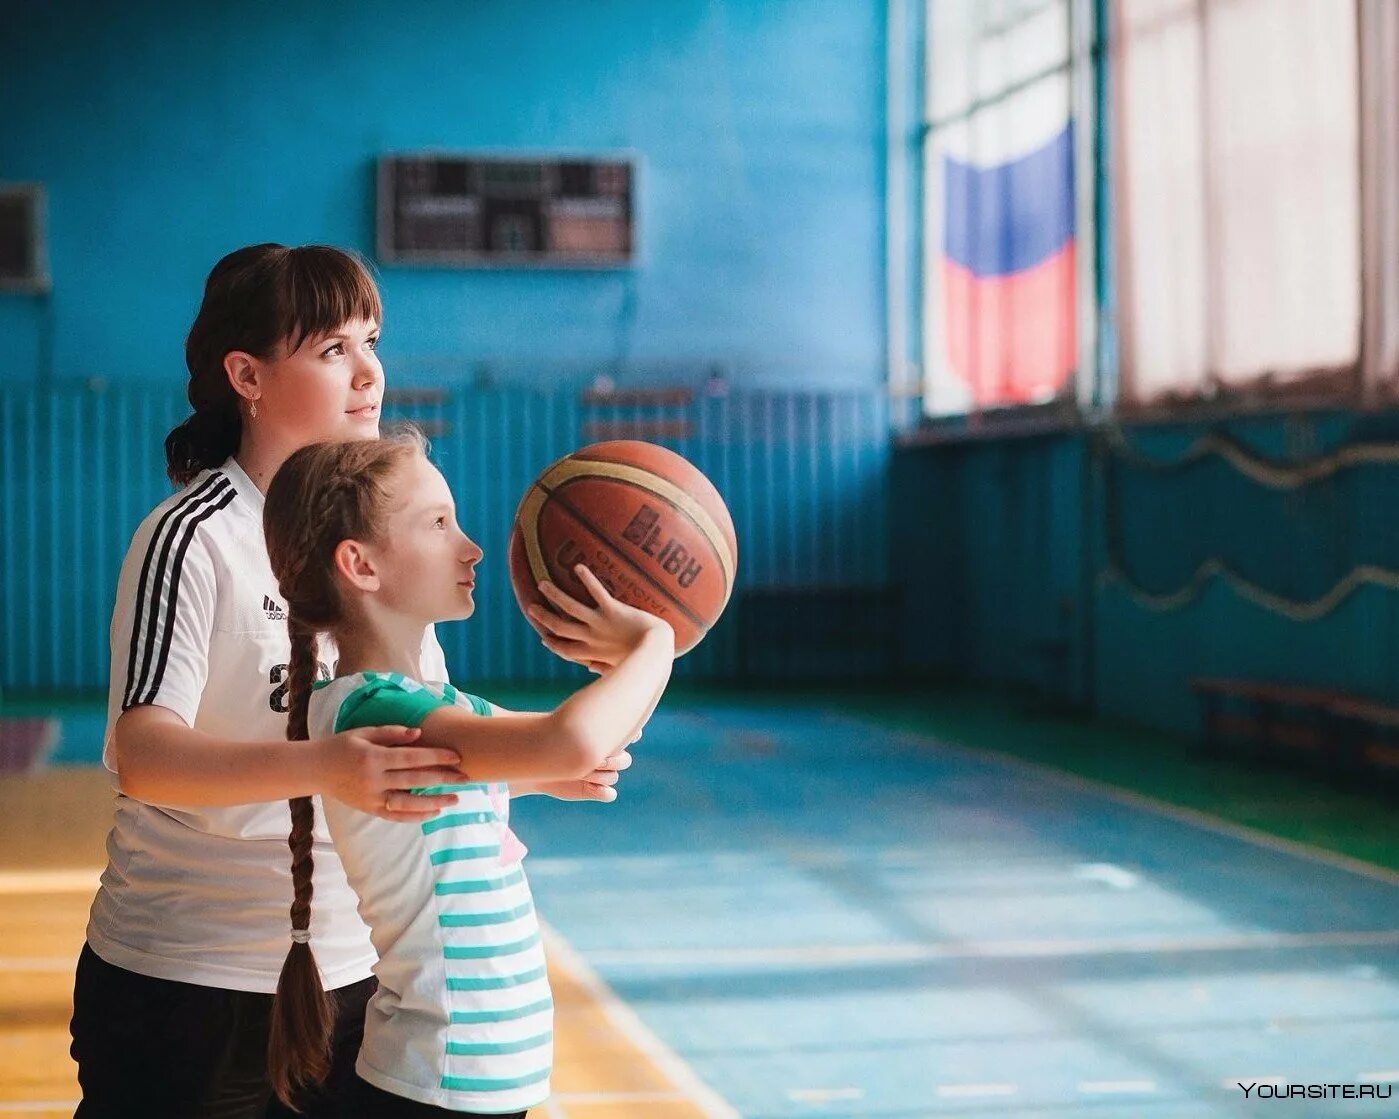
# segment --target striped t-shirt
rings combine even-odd
[[[552,1003],[538,925],[522,864],[510,848],[508,785],[464,782],[415,792],[455,792],[459,803],[422,824],[387,821],[327,799],[326,820],[377,952],[379,989],[369,1003],[357,1071],[362,1078],[387,1092],[446,1109],[486,1113],[516,1112],[539,1104],[548,1096],[552,1057]],[[307,718],[313,739],[357,727],[390,724],[418,726],[432,709],[453,704],[485,717],[491,713],[486,701],[457,691],[450,683],[422,683],[395,673],[359,673],[315,685]]]

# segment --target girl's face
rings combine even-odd
[[[376,597],[382,606],[423,626],[433,622],[465,619],[474,612],[473,591],[476,567],[484,552],[456,524],[453,496],[442,474],[425,457],[415,454],[395,472],[392,483],[394,498],[385,521],[381,540],[369,546],[379,579]]]
[[[273,360],[262,363],[257,421],[281,436],[281,440],[296,445],[377,437],[384,380],[383,369],[376,352],[380,327],[374,320],[351,320],[329,334],[308,336],[295,351],[288,353],[284,342]]]

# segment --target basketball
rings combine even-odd
[[[642,441],[620,440],[591,444],[555,462],[529,487],[518,508],[509,541],[509,569],[514,592],[522,609],[532,604],[548,605],[536,589],[546,579],[580,602],[593,600],[572,570],[578,562],[587,565],[615,598],[665,619],[674,628],[677,657],[695,647],[720,617],[732,593],[737,563],[737,545],[732,519],[717,489],[693,464],[669,449]]]

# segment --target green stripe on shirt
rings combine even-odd
[[[552,1009],[552,998],[545,999],[518,1007],[498,1010],[452,1011],[450,1017],[450,1022],[454,1025],[462,1024],[467,1025],[493,1023],[523,1018]]]
[[[540,935],[537,931],[530,936],[512,943],[469,947],[451,946],[444,946],[444,957],[449,960],[472,959],[481,959],[515,954],[534,946],[540,942]]]
[[[449,991],[478,991],[497,990],[523,985],[544,978],[547,974],[547,967],[541,966],[530,971],[502,976],[467,977],[447,976],[446,984]]]
[[[520,883],[524,878],[523,871],[518,869],[500,878],[472,879],[438,882],[434,885],[434,892],[439,896],[455,894],[487,892],[498,889],[503,889]]]
[[[482,1043],[448,1042],[446,1051],[449,1056],[484,1056],[516,1054],[549,1044],[554,1037],[551,1031],[514,1042]]]
[[[533,908],[532,904],[528,902],[513,909],[483,913],[449,914],[440,914],[438,918],[439,925],[444,928],[463,927],[476,927],[513,921],[530,914]]]
[[[413,788],[409,791],[416,795],[438,795],[479,789],[483,791],[488,791],[487,786],[479,782],[471,782],[462,784],[448,784]]]
[[[449,827],[491,823],[498,819],[493,811],[483,811],[481,812],[465,812],[445,813],[425,822],[421,826],[424,836]]]
[[[484,1078],[460,1078],[443,1076],[440,1087],[450,1090],[468,1092],[484,1092],[506,1090],[524,1087],[549,1080],[551,1069],[546,1069],[520,1077],[506,1079]]]
[[[431,852],[430,861],[432,865],[439,865],[450,862],[496,856],[500,855],[500,844],[494,844],[482,846],[449,848]]]

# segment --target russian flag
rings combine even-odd
[[[1068,385],[1076,364],[1074,131],[1065,113],[1061,127],[1044,142],[1019,153],[980,163],[945,150],[941,153],[942,227],[940,271],[942,331],[947,365],[973,407],[979,408],[1051,400]]]

